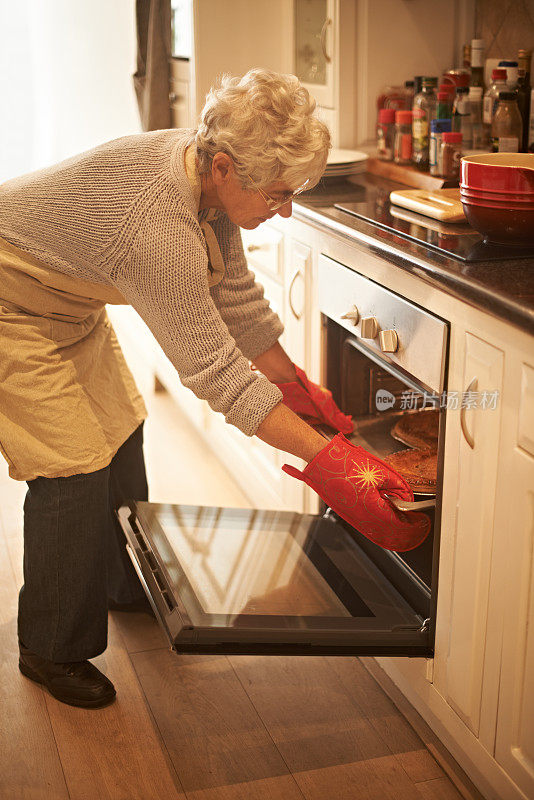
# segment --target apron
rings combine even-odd
[[[112,287],[88,282],[60,273],[0,237],[0,451],[8,463],[10,478],[27,482],[39,476],[52,478],[96,471],[108,465],[118,449],[147,416],[147,410],[125,360],[106,312],[105,304],[127,304],[121,294]]]

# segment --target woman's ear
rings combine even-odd
[[[212,163],[212,176],[214,184],[219,187],[227,183],[232,179],[235,173],[233,161],[226,153],[218,152],[213,156]]]

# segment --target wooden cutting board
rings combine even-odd
[[[450,188],[429,191],[420,189],[398,190],[390,193],[390,199],[392,203],[444,222],[457,222],[464,221],[465,217],[460,199],[460,188]]]

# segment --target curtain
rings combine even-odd
[[[137,70],[133,77],[142,126],[144,131],[171,128],[171,121],[169,97],[169,60],[171,52],[171,7],[170,0],[136,0],[137,52]]]

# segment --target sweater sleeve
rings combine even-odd
[[[271,309],[268,299],[264,297],[264,290],[261,284],[255,282],[255,274],[248,269],[239,229],[225,214],[221,215],[211,223],[218,241],[225,266],[225,275],[222,281],[210,288],[211,295],[223,319],[244,355],[251,361],[274,345],[284,331],[284,326],[276,313]]]
[[[253,435],[263,420],[282,399],[282,392],[264,376],[255,374],[230,333],[210,295],[207,277],[208,260],[198,223],[187,209],[153,207],[145,215],[125,258],[112,271],[110,277],[124,297],[141,316],[176,369],[183,385],[191,389],[198,398],[205,399],[213,410],[224,414],[227,421],[249,436]]]

